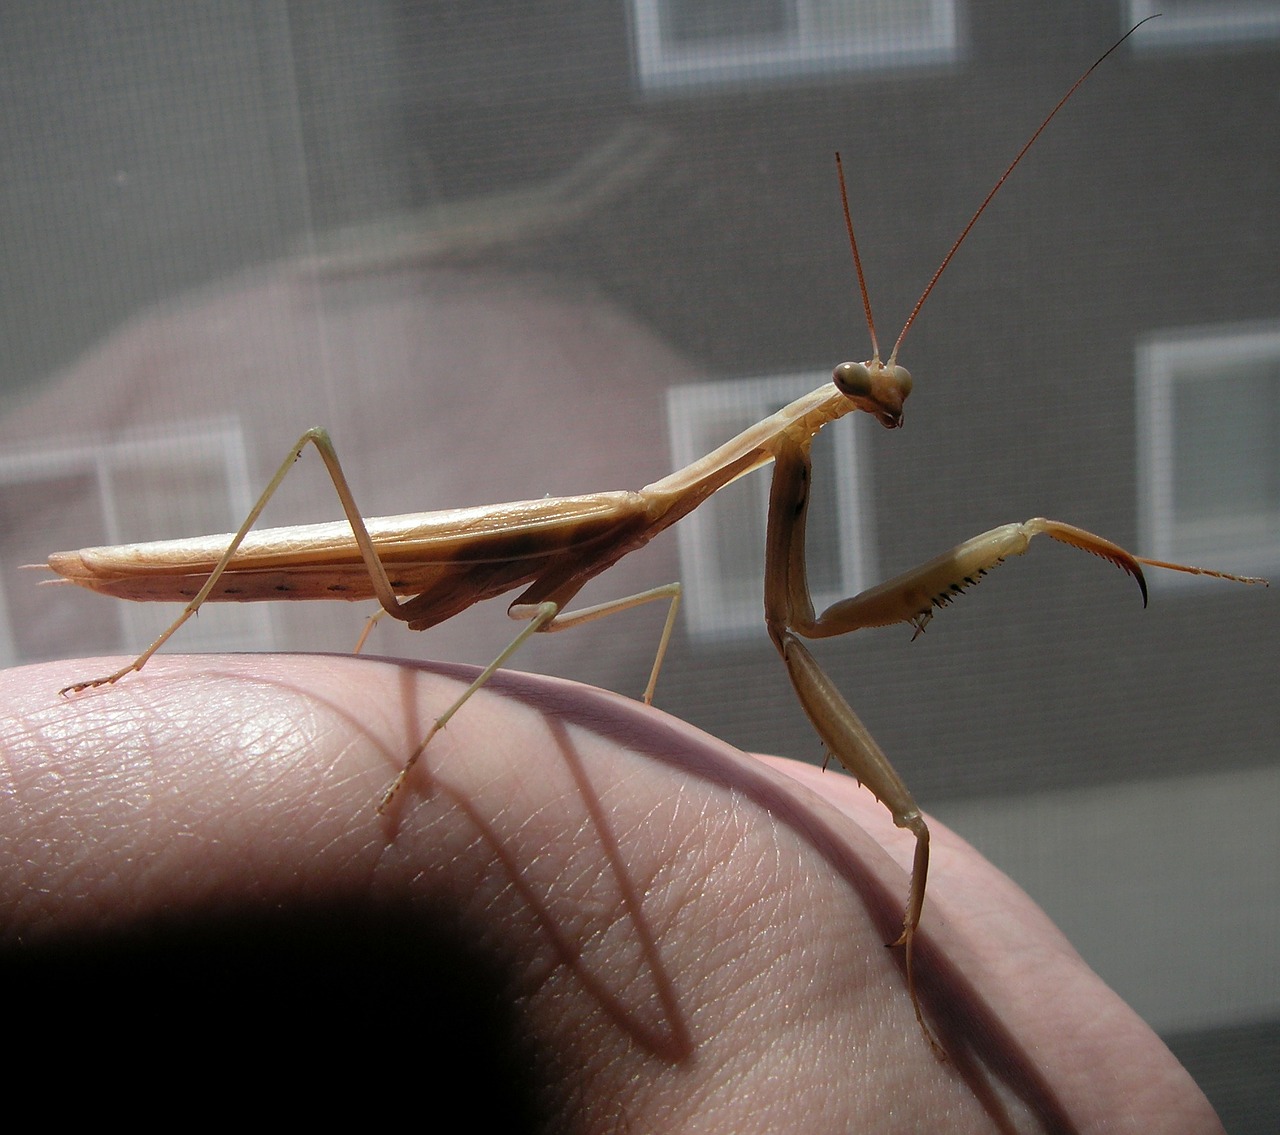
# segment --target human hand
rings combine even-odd
[[[144,1068],[150,1081],[212,1084],[228,1104],[251,1083],[294,1120],[312,1106],[331,1116],[337,1095],[376,1114],[403,1101],[430,1113],[438,1090],[464,1087],[468,1128],[622,1131],[1221,1130],[1206,1101],[1156,1037],[1089,971],[1036,906],[963,842],[934,824],[933,866],[916,955],[921,998],[950,1060],[935,1057],[914,1021],[899,951],[884,948],[899,932],[913,842],[850,777],[778,759],[749,757],[665,715],[618,696],[556,680],[501,672],[438,736],[385,816],[375,810],[382,792],[468,672],[343,656],[163,656],[117,686],[59,699],[56,689],[113,664],[94,659],[29,667],[0,675],[3,764],[0,899],[11,991],[9,1020],[31,1060],[22,1076],[69,1075],[66,1060],[46,1061],[58,1036],[103,1034],[103,1046],[77,1050],[75,1078],[98,1073],[117,1090]]]

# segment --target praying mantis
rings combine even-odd
[[[910,571],[816,613],[806,574],[805,535],[812,440],[824,426],[856,410],[868,413],[888,429],[900,428],[913,379],[897,362],[900,348],[926,300],[979,217],[1052,118],[1121,40],[1084,72],[1014,158],[956,240],[917,301],[886,361],[882,361],[841,172],[845,216],[872,345],[869,361],[840,363],[828,382],[739,434],[699,460],[635,492],[618,491],[368,519],[357,505],[328,432],[309,429],[294,444],[236,534],[54,553],[47,564],[61,579],[120,599],[186,602],[177,620],[131,664],[106,676],[66,686],[64,694],[113,683],[141,668],[206,601],[377,600],[383,613],[421,631],[481,601],[518,590],[508,614],[526,623],[518,636],[437,719],[378,803],[386,811],[435,735],[532,633],[563,630],[643,603],[666,601],[668,612],[643,700],[650,703],[678,610],[678,583],[574,611],[566,609],[586,583],[694,510],[726,484],[773,463],[766,541],[765,624],[798,698],[823,743],[889,810],[895,823],[915,837],[915,849],[901,934],[907,986],[917,1020],[932,1044],[916,986],[914,949],[926,892],[929,862],[929,827],[911,793],[837,687],[802,641],[902,622],[921,632],[933,613],[1009,556],[1021,554],[1041,534],[1100,556],[1133,576],[1146,598],[1143,565],[1230,579],[1243,577],[1139,557],[1083,529],[1042,517],[993,529]],[[253,531],[262,510],[309,444],[326,465],[346,521]]]

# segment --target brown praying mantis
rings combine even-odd
[[[1040,534],[1103,557],[1133,576],[1147,598],[1142,565],[1250,582],[1227,573],[1146,559],[1073,525],[1041,518],[995,528],[906,573],[815,613],[806,576],[805,533],[812,440],[824,426],[856,410],[870,414],[886,428],[899,428],[913,379],[896,361],[902,343],[931,292],[979,217],[1053,117],[1127,34],[1085,71],[1016,155],[949,250],[910,313],[887,360],[882,362],[841,170],[839,176],[844,212],[872,345],[871,360],[839,364],[830,382],[796,400],[686,467],[643,488],[369,519],[358,508],[327,431],[311,428],[297,440],[236,534],[54,553],[47,565],[64,580],[113,597],[142,601],[187,601],[181,615],[135,661],[115,673],[66,687],[63,694],[112,683],[141,668],[206,601],[378,600],[380,611],[421,631],[444,621],[474,604],[522,588],[507,612],[527,624],[511,643],[439,717],[382,797],[378,810],[386,810],[434,736],[531,634],[564,629],[654,600],[668,601],[667,617],[643,700],[650,703],[677,612],[681,586],[672,584],[576,611],[565,609],[586,583],[687,515],[722,487],[770,462],[774,464],[766,544],[765,622],[803,708],[827,749],[879,799],[916,841],[902,931],[895,944],[904,948],[907,985],[917,1019],[932,1045],[915,984],[914,941],[921,920],[929,862],[929,828],[909,790],[840,692],[801,641],[902,622],[922,630],[935,611]],[[321,455],[342,506],[346,521],[252,531],[267,502],[310,443]]]

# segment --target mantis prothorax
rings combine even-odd
[[[47,565],[63,579],[107,595],[141,601],[188,601],[178,619],[130,665],[112,674],[66,687],[63,694],[115,682],[143,665],[207,601],[377,599],[383,612],[421,631],[481,601],[522,588],[508,614],[528,623],[510,645],[437,720],[383,796],[378,810],[386,809],[435,734],[531,633],[563,629],[653,600],[667,600],[669,612],[643,700],[650,703],[679,602],[678,583],[576,611],[564,609],[587,582],[688,514],[719,489],[757,468],[774,462],[766,548],[765,621],[801,704],[828,750],[888,807],[896,824],[914,834],[916,847],[902,932],[894,945],[904,946],[906,978],[916,1017],[932,1045],[915,984],[914,943],[923,908],[929,860],[929,829],[913,797],[858,717],[801,641],[902,622],[921,630],[934,611],[1041,533],[1102,557],[1134,576],[1146,597],[1142,564],[1228,579],[1243,577],[1137,557],[1101,537],[1064,523],[1040,518],[992,529],[926,564],[815,614],[806,577],[805,530],[812,439],[824,425],[854,411],[862,410],[890,429],[900,427],[912,377],[895,361],[904,338],[946,267],[987,205],[1048,123],[1117,43],[1081,76],[1015,157],[950,249],[911,312],[886,363],[881,360],[841,172],[841,194],[874,353],[869,361],[840,363],[830,381],[736,436],[700,460],[635,492],[621,491],[368,519],[359,510],[326,430],[309,429],[295,443],[236,534],[55,553]],[[333,482],[347,521],[251,531],[264,507],[308,444],[316,446]]]

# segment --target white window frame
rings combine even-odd
[[[1131,42],[1136,51],[1180,50],[1268,42],[1280,38],[1280,3],[1275,0],[1172,0],[1128,0],[1125,28],[1153,15],[1161,17],[1147,24]]]
[[[204,521],[184,515],[183,500],[166,489],[165,469],[174,470],[169,483],[181,483],[204,468],[208,471],[209,492],[215,500],[221,495],[231,530],[247,515],[257,495],[249,477],[249,462],[243,431],[237,419],[187,421],[166,428],[129,431],[108,441],[89,439],[46,443],[38,447],[0,450],[0,486],[19,487],[32,496],[33,508],[57,507],[41,490],[41,483],[83,476],[96,485],[103,538],[106,544],[201,535],[211,510],[202,506]],[[184,633],[184,648],[195,651],[271,650],[276,642],[270,610],[251,611],[246,604],[218,604],[189,623]],[[142,652],[175,617],[175,605],[103,600],[113,605],[119,631],[115,649],[126,654]],[[12,580],[0,583],[0,664],[11,665],[34,660],[23,656],[11,619],[24,608],[21,596],[8,595]],[[130,517],[165,516],[175,530],[140,533]],[[131,497],[122,500],[118,487],[124,477],[134,478]],[[146,486],[139,497],[138,483]]]
[[[961,38],[959,0],[922,0],[921,18],[914,27],[901,21],[887,30],[877,27],[875,9],[900,12],[901,5],[880,0],[846,0],[855,30],[859,20],[857,8],[866,8],[865,29],[834,36],[821,23],[815,10],[836,0],[776,0],[795,14],[796,26],[791,35],[726,37],[696,45],[676,43],[664,26],[664,6],[673,0],[630,0],[632,43],[635,70],[639,87],[648,92],[668,92],[727,84],[765,83],[822,73],[947,64],[959,57]]]
[[[683,592],[682,611],[687,632],[694,641],[723,641],[759,635],[763,617],[763,565],[771,466],[727,486],[685,518],[677,528]],[[806,537],[812,563],[835,563],[836,585],[813,591],[817,610],[869,587],[875,578],[874,525],[864,414],[851,414],[827,427],[815,441],[814,465],[815,499],[834,501],[835,524],[821,524],[812,512]],[[669,435],[675,469],[688,465],[747,427],[828,381],[829,373],[802,373],[679,385],[667,389]],[[723,532],[753,532],[758,538],[725,564]],[[743,508],[751,509],[755,516],[744,517]]]
[[[1136,371],[1139,540],[1144,553],[1158,559],[1215,566],[1243,574],[1274,575],[1280,568],[1280,508],[1229,512],[1230,491],[1225,489],[1223,516],[1206,519],[1179,519],[1174,462],[1180,447],[1195,446],[1196,421],[1176,422],[1174,384],[1181,382],[1212,383],[1220,394],[1215,397],[1226,412],[1249,413],[1231,390],[1232,372],[1270,362],[1280,376],[1280,322],[1177,329],[1154,333],[1136,344]],[[1174,572],[1151,572],[1151,586],[1174,590],[1196,584],[1196,577]]]

